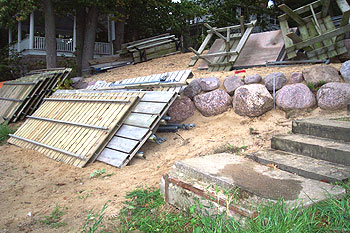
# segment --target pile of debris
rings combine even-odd
[[[60,68],[62,69],[43,70],[33,71],[27,75],[19,79],[5,82],[0,89],[0,123],[6,122],[15,122],[24,119],[26,115],[32,114],[41,104],[45,96],[51,95],[53,91],[59,83],[63,83],[70,73],[72,69],[68,68]]]
[[[167,119],[166,114],[169,108],[177,98],[179,91],[183,89],[186,84],[186,79],[192,77],[192,70],[184,70],[125,80],[110,84],[106,86],[94,86],[89,89],[75,90],[58,90],[49,98],[44,98],[44,102],[22,125],[11,137],[8,142],[24,148],[36,150],[53,159],[78,167],[82,167],[96,159],[117,167],[124,167],[136,155],[147,140],[151,140],[160,143],[165,140],[155,135],[159,126],[167,129]],[[173,129],[182,127],[187,130],[194,125],[169,125]]]

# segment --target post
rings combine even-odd
[[[30,21],[29,36],[29,49],[33,49],[34,43],[34,10],[30,15]]]
[[[8,36],[9,48],[9,55],[11,55],[11,51],[12,51],[10,46],[12,42],[12,32],[10,28],[9,30],[9,35],[8,33],[9,38]]]
[[[111,35],[112,35],[111,39],[113,42],[116,38],[115,37],[115,22],[113,19],[111,22]]]
[[[8,37],[9,35],[8,41],[10,45],[12,42],[12,33],[11,29],[9,29],[9,32]]]
[[[22,26],[21,21],[18,21],[18,36],[17,47],[17,51],[20,52],[21,50],[21,40]]]
[[[76,50],[76,16],[74,16],[73,31],[73,52],[77,51]]]

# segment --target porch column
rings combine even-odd
[[[17,51],[20,52],[21,50],[21,40],[22,26],[21,21],[18,21],[18,38],[17,47]]]
[[[113,19],[111,22],[111,40],[114,41],[115,39],[115,22]]]
[[[10,28],[9,30],[9,35],[8,33],[9,38],[8,39],[10,45],[12,42],[12,32]]]
[[[73,31],[73,52],[76,51],[76,16],[74,16]]]
[[[34,10],[30,15],[30,23],[29,38],[29,49],[33,49],[34,43]]]

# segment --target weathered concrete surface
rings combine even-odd
[[[271,140],[271,148],[275,149],[308,156],[319,159],[348,166],[350,166],[350,145],[329,139],[324,138],[320,138],[312,136],[299,134],[294,134],[290,135],[285,135],[273,136]]]
[[[249,159],[231,154],[223,153],[183,160],[175,163],[172,169],[169,173],[169,177],[179,180],[209,193],[218,188],[222,190],[234,189],[239,188],[236,206],[241,210],[254,210],[257,205],[263,202],[275,201],[283,197],[289,205],[301,202],[305,205],[310,205],[315,201],[321,201],[328,197],[328,193],[337,197],[343,195],[345,191],[343,188],[314,180],[304,178],[291,173],[261,165]],[[161,186],[162,190],[167,193],[169,203],[174,205],[181,209],[186,209],[190,207],[191,203],[195,203],[194,196],[187,190],[171,183],[169,183],[167,192],[163,182]],[[216,201],[210,201],[215,205]]]
[[[316,180],[332,182],[331,183],[344,181],[350,177],[350,167],[332,163],[327,161],[315,159],[310,157],[277,150],[270,149],[270,150],[259,151],[254,153],[248,154],[247,157],[255,161],[265,165],[271,164],[276,165],[279,169],[302,176],[306,178],[314,179]]]
[[[327,138],[337,140],[341,140],[346,142],[350,142],[350,122],[331,119],[309,118],[310,119],[294,120],[292,129],[293,133],[310,135],[318,137]],[[338,117],[341,118],[341,116]]]

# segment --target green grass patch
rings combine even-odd
[[[0,145],[4,143],[5,141],[6,140],[7,140],[9,134],[12,134],[14,131],[6,124],[0,124]]]
[[[151,188],[139,188],[127,194],[125,204],[118,217],[118,223],[117,232],[128,232],[132,231],[137,232],[199,232],[236,232],[240,233],[253,232],[350,232],[350,190],[348,185],[344,185],[348,192],[341,199],[337,199],[330,196],[326,201],[316,203],[310,207],[296,206],[292,207],[287,205],[282,199],[275,203],[268,203],[257,208],[258,215],[252,219],[246,219],[244,225],[223,213],[214,215],[210,215],[206,208],[198,204],[190,207],[188,213],[175,210],[166,205],[159,189]],[[196,214],[194,210],[200,208],[204,214]]]
[[[45,224],[47,226],[54,228],[58,228],[66,225],[67,224],[63,221],[61,221],[62,216],[66,214],[66,212],[64,211],[68,210],[68,208],[63,206],[64,207],[62,207],[57,204],[56,205],[55,209],[51,212],[49,216],[44,216],[42,220],[41,219],[41,223]]]

